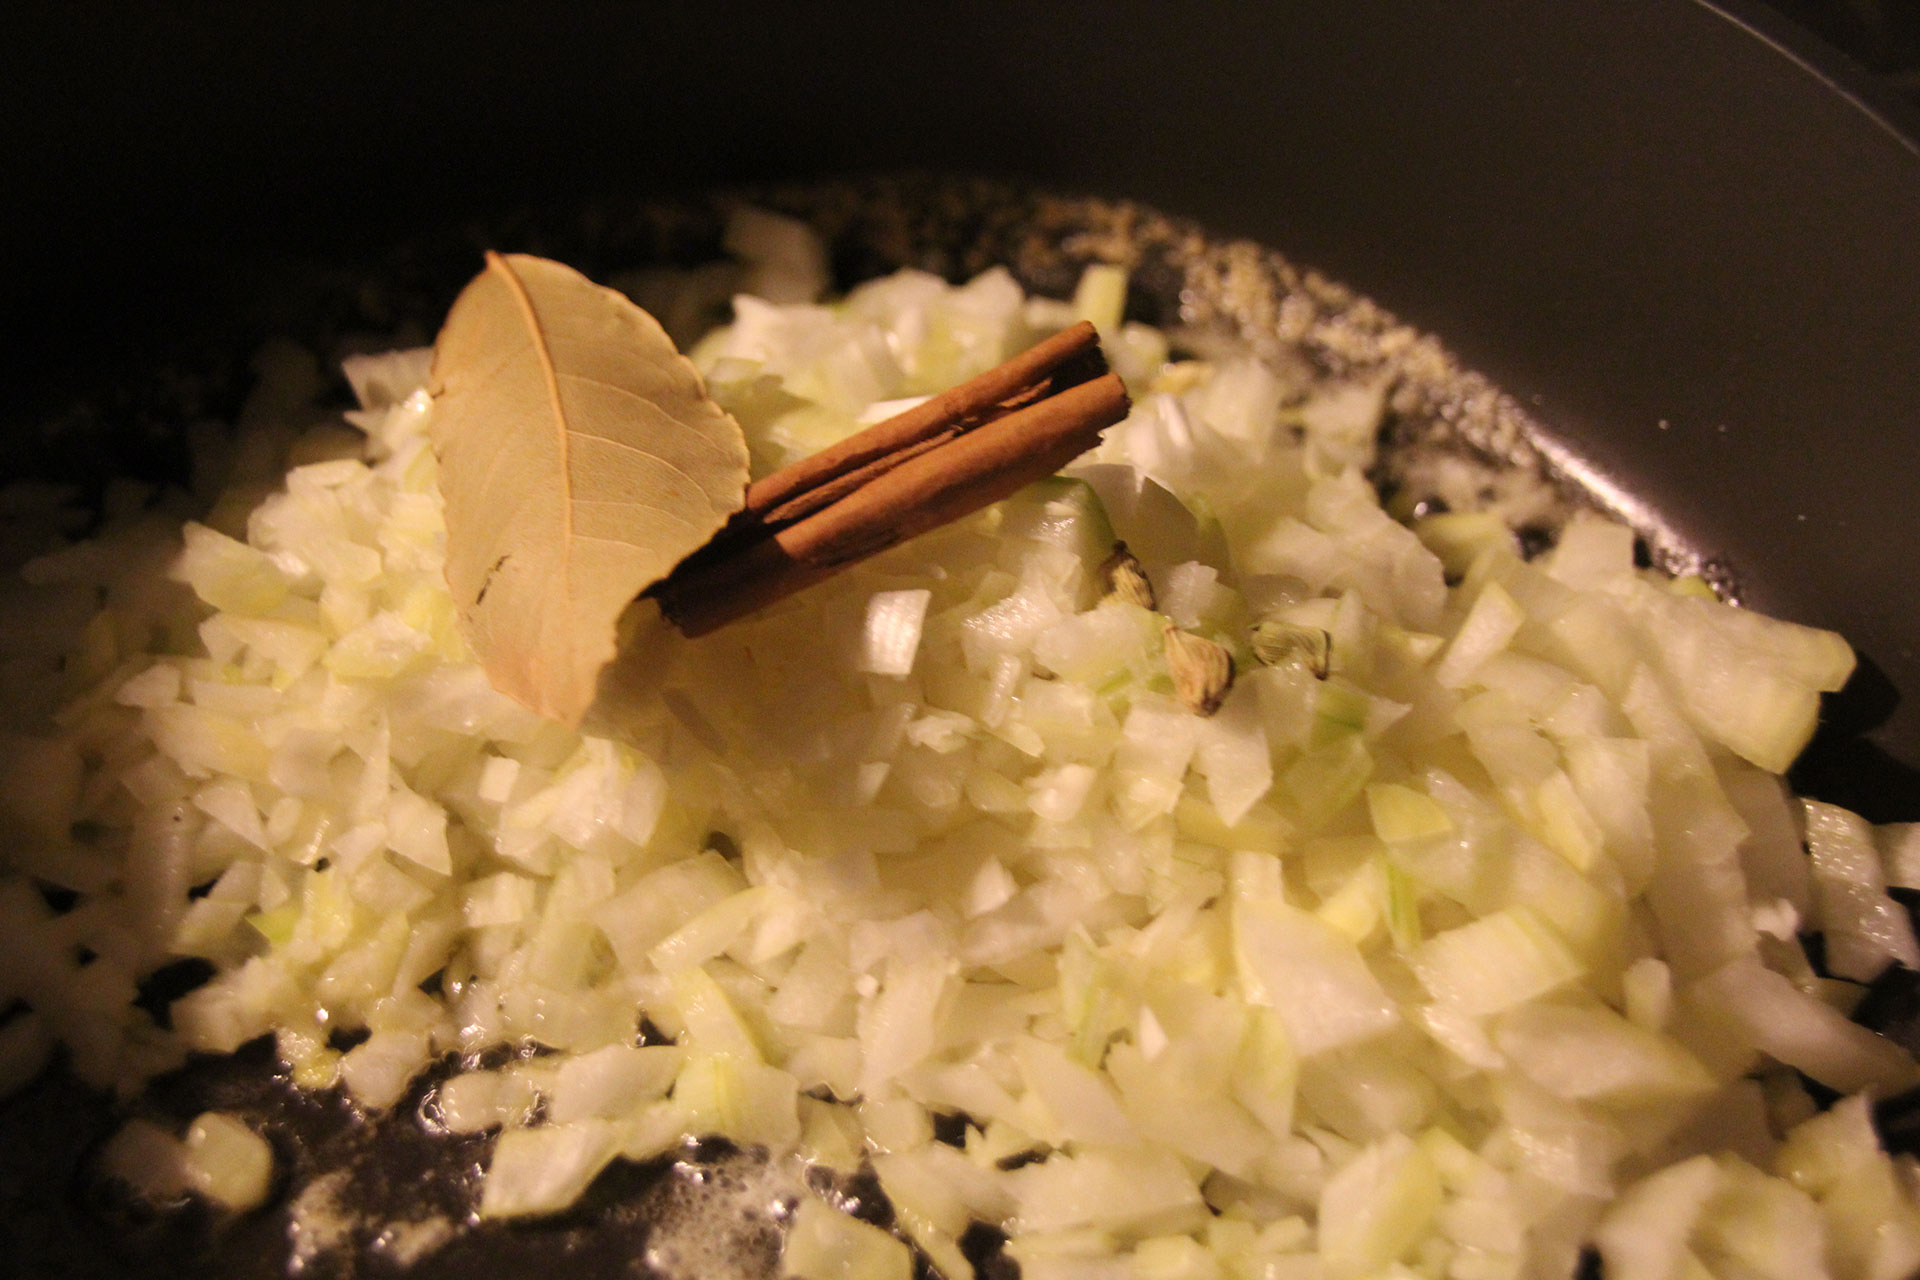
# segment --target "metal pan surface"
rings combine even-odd
[[[510,211],[629,207],[657,194],[811,175],[904,170],[980,173],[1138,201],[1285,251],[1442,339],[1574,457],[1592,486],[1630,499],[1650,528],[1720,564],[1747,603],[1848,634],[1866,660],[1796,781],[1880,820],[1920,818],[1920,622],[1910,563],[1920,537],[1920,163],[1911,123],[1751,11],[1680,0],[1631,0],[1591,13],[1549,3],[1361,0],[1341,7],[1288,3],[1185,12],[1145,3],[1043,7],[987,2],[944,17],[862,2],[791,14],[754,5],[485,7],[459,18],[368,4],[313,11],[268,5],[215,17],[84,5],[25,15],[5,58],[4,150],[13,173],[0,209],[17,262],[8,310],[30,320],[8,353],[7,472],[75,476],[170,465],[177,403],[80,447],[39,433],[46,411],[129,371],[231,348],[287,319],[256,292],[296,263],[370,270],[397,243],[437,245],[450,258],[545,224],[511,222]],[[77,1204],[56,1136],[102,1131],[94,1105],[57,1087],[7,1111],[7,1131],[48,1156],[9,1168],[6,1243],[38,1247],[44,1274],[100,1274],[101,1257],[72,1240],[113,1206]],[[448,1258],[469,1275],[518,1274],[548,1258],[619,1260],[647,1186],[596,1219]],[[375,1156],[316,1106],[311,1140],[404,1184],[418,1153]],[[272,1275],[273,1232],[229,1241],[222,1269]],[[257,1088],[222,1075],[195,1088]]]

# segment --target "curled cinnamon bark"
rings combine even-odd
[[[784,598],[890,546],[976,511],[1059,469],[1097,443],[1102,430],[1123,418],[1131,405],[1118,376],[1108,372],[1092,326],[1082,322],[982,375],[749,486],[745,508],[710,542],[653,589],[665,616],[686,635],[699,636]]]

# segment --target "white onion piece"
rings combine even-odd
[[[877,593],[868,601],[863,650],[858,666],[860,670],[887,676],[906,676],[912,673],[931,593],[925,588]]]
[[[1250,1000],[1273,1008],[1286,1026],[1293,1049],[1303,1057],[1378,1035],[1398,1024],[1401,1014],[1350,942],[1313,916],[1274,899],[1256,899],[1237,902],[1234,917],[1236,952]]]
[[[266,1140],[234,1116],[209,1111],[194,1119],[183,1140],[187,1178],[192,1188],[226,1209],[243,1212],[265,1203],[273,1176],[273,1154]]]
[[[1798,989],[1789,980],[1749,959],[1739,959],[1686,988],[1685,997],[1697,1010],[1728,1022],[1730,1032],[1746,1044],[1800,1070],[1829,1087],[1849,1092],[1871,1089],[1889,1095],[1920,1084],[1920,1073],[1912,1058],[1891,1041],[1847,1020],[1830,1006]]]
[[[1805,804],[1807,832],[1820,924],[1825,934],[1828,966],[1835,975],[1863,983],[1872,981],[1889,963],[1899,963],[1909,969],[1920,969],[1920,951],[1907,910],[1887,896],[1885,874],[1869,825],[1857,816],[1831,805],[1808,800]]]
[[[487,1219],[550,1213],[571,1205],[597,1174],[613,1159],[619,1148],[619,1130],[604,1119],[507,1131],[496,1142],[484,1185],[479,1214]]]

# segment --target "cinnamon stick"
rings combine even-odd
[[[1125,416],[1130,404],[1119,378],[1106,370],[1091,325],[1079,324],[1003,365],[757,483],[748,490],[746,510],[713,540],[653,590],[667,618],[687,636],[702,635],[812,585],[852,563],[995,502],[1054,472],[1096,444],[1102,431]]]
[[[941,393],[915,407],[749,485],[740,522],[778,524],[801,518],[841,495],[836,483],[857,475],[867,475],[878,464],[897,464],[921,445],[934,446],[1019,407],[1108,371],[1093,325],[1083,320],[977,377]],[[807,503],[816,494],[825,500]]]

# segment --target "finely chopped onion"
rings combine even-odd
[[[1792,798],[1779,779],[1854,660],[1838,636],[1756,616],[1635,566],[1631,531],[1582,514],[1534,561],[1500,520],[1471,512],[1396,523],[1363,478],[1384,401],[1379,385],[1293,383],[1249,356],[1173,362],[1164,333],[1120,320],[1124,276],[1092,268],[1072,304],[1028,297],[998,268],[959,286],[908,270],[818,306],[819,248],[781,219],[748,214],[732,237],[781,301],[745,297],[693,354],[765,473],[1088,315],[1138,405],[1098,451],[1053,480],[699,642],[670,640],[608,681],[595,734],[543,722],[490,689],[452,623],[422,351],[349,359],[352,436],[301,408],[310,371],[285,350],[265,362],[255,463],[200,522],[123,496],[99,535],[28,558],[7,608],[40,624],[9,633],[0,981],[23,1012],[0,1028],[0,1083],[23,1084],[59,1045],[82,1080],[127,1096],[192,1051],[226,1052],[269,1034],[294,1082],[388,1109],[444,1054],[459,1057],[424,1113],[452,1133],[497,1132],[477,1212],[504,1218],[564,1210],[603,1169],[709,1135],[843,1172],[870,1166],[896,1211],[897,1239],[802,1191],[784,1256],[791,1274],[905,1279],[916,1250],[944,1276],[972,1275],[959,1237],[988,1222],[1029,1277],[1567,1277],[1590,1244],[1613,1280],[1698,1276],[1900,1280],[1920,1266],[1916,1164],[1880,1149],[1866,1103],[1920,1083],[1912,1056],[1845,1017],[1862,981],[1920,954],[1888,883],[1920,887],[1914,833]],[[218,1114],[181,1138],[140,1121],[108,1149],[120,1174],[163,1196],[190,1187],[242,1209],[265,1195],[264,1143]],[[1238,674],[1216,715],[1196,717],[1173,697],[1166,620],[1228,647]],[[132,1002],[139,979],[182,955],[215,968],[160,1029]],[[1101,579],[1117,536],[1137,554],[1164,618]],[[1834,979],[1817,975],[1797,938],[1819,930]],[[934,1140],[935,1117],[965,1116],[962,1145]],[[46,494],[14,490],[15,509],[56,514]],[[1844,1095],[1820,1111],[1802,1079]],[[482,1066],[500,1044],[542,1050]],[[40,887],[78,895],[56,913]]]

